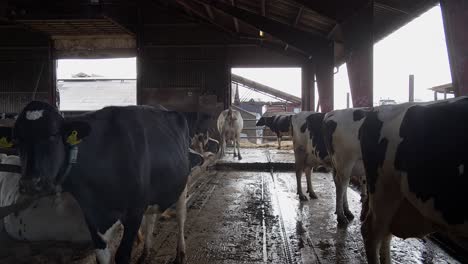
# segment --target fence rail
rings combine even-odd
[[[269,139],[275,139],[278,137],[274,136],[260,136],[262,137],[256,136],[245,136],[240,138],[254,138]],[[290,136],[284,136],[283,135],[282,140],[292,140],[292,137]]]

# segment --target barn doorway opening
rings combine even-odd
[[[269,128],[261,126],[256,127],[256,124],[261,117],[269,117],[273,115],[287,115],[297,113],[301,111],[301,68],[294,68],[231,68],[231,96],[230,101],[233,108],[240,111],[244,121],[244,128],[241,134],[241,144],[268,145],[276,145],[276,136]],[[287,136],[285,140],[291,140]],[[289,145],[285,142],[284,146]]]
[[[136,82],[136,58],[117,58],[113,59],[61,59],[57,61],[57,89],[58,95],[56,98],[60,111],[65,112],[79,112],[95,110],[108,106],[113,106],[136,105],[137,101]]]

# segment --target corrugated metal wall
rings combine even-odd
[[[1,36],[10,36],[0,43],[0,112],[19,112],[27,103],[33,99],[33,94],[35,94],[35,100],[49,101],[51,84],[51,65],[49,59],[48,39],[42,35],[24,30],[17,30],[7,29],[0,31]]]

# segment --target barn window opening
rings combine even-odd
[[[57,103],[61,111],[86,111],[97,110],[107,106],[115,106],[136,105],[136,58],[117,58],[115,59],[62,59],[57,61]]]
[[[275,137],[269,134],[262,129],[256,128],[255,123],[263,116],[270,116],[278,114],[291,114],[301,112],[301,68],[231,68],[231,104],[235,108],[240,111],[244,121],[244,129],[241,134],[241,138],[255,144],[261,144],[267,141],[276,141]]]

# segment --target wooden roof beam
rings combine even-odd
[[[237,18],[233,17],[234,26],[237,33],[241,32],[240,31],[239,28],[239,24]],[[231,2],[232,6],[236,6],[235,1],[236,0],[231,0]]]
[[[220,24],[215,22],[214,20],[209,17],[206,16],[203,11],[198,9],[191,4],[183,0],[175,0],[175,2],[184,8],[189,10],[194,14],[203,20],[210,22],[212,24],[222,30],[232,35],[237,35],[232,30]]]
[[[210,19],[213,20],[215,19],[214,16],[213,12],[210,6],[208,5],[204,5],[206,11]]]
[[[410,12],[403,10],[403,9],[390,6],[383,3],[377,2],[375,2],[374,5],[379,8],[389,11],[397,13],[400,13],[406,15],[410,15]]]
[[[293,27],[297,27],[298,24],[301,18],[303,11],[303,7],[300,7],[296,16],[295,20],[293,24]]]
[[[228,5],[220,1],[204,0],[193,0],[197,2],[210,5],[214,8],[234,17],[256,28],[269,34],[278,39],[283,41],[312,56],[321,54],[322,51],[332,44],[324,36],[313,34],[270,19],[248,11],[246,10]]]
[[[367,0],[348,1],[332,0],[325,1],[321,0],[288,0],[296,3],[306,8],[316,12],[323,16],[327,17],[338,22],[341,22],[352,15],[364,5],[369,1]]]
[[[264,16],[266,15],[266,0],[261,0],[261,15]]]

